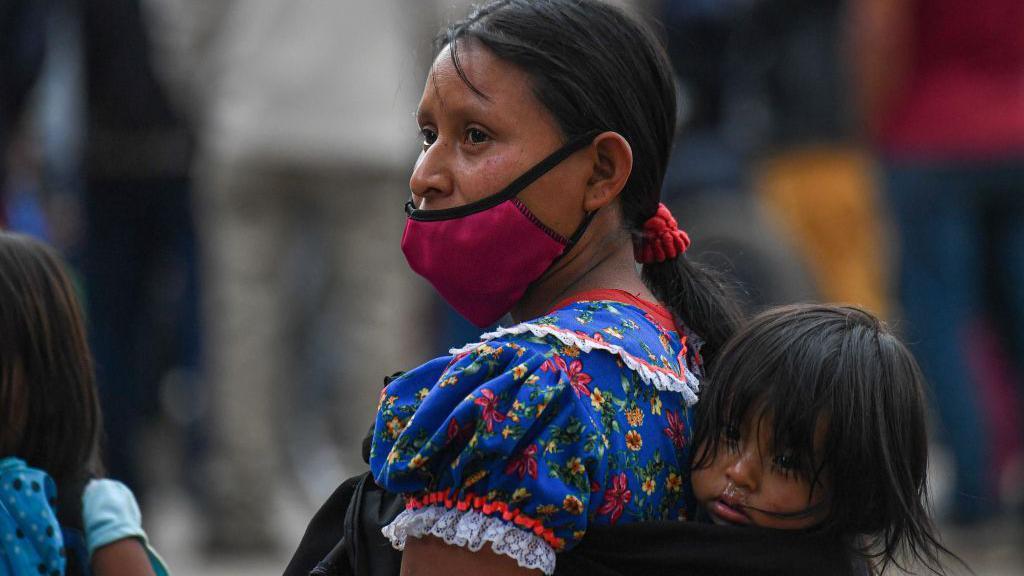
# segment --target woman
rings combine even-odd
[[[558,555],[584,539],[588,526],[686,518],[691,508],[687,500],[689,408],[696,400],[702,356],[709,361],[733,328],[737,314],[719,284],[684,259],[689,240],[658,197],[675,125],[675,92],[665,54],[647,31],[617,9],[597,2],[509,0],[489,3],[449,30],[430,71],[417,114],[424,145],[409,182],[412,193],[402,248],[412,268],[425,277],[454,308],[481,327],[508,313],[515,324],[393,380],[382,394],[370,456],[371,471],[381,488],[406,496],[406,509],[383,530],[396,548],[404,548],[403,573],[553,573]]]

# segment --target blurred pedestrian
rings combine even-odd
[[[900,239],[899,294],[908,339],[919,358],[933,390],[937,411],[937,427],[953,454],[956,470],[951,519],[966,523],[987,519],[997,507],[992,466],[993,438],[987,429],[978,376],[968,366],[969,328],[985,311],[999,323],[1016,360],[1024,359],[1024,33],[1024,4],[1016,0],[857,0],[852,3],[852,51],[866,131],[872,139],[884,164],[887,192]]]
[[[211,396],[209,482],[211,493],[203,512],[207,522],[209,550],[219,553],[268,553],[278,543],[274,507],[285,477],[295,481],[300,496],[323,499],[346,469],[359,464],[359,444],[370,422],[383,378],[418,356],[420,289],[403,266],[399,246],[402,203],[407,195],[407,165],[417,135],[409,118],[415,107],[410,79],[416,76],[416,37],[410,26],[428,9],[396,0],[352,2],[248,0],[211,3],[154,2],[160,14],[181,31],[179,71],[191,79],[201,119],[196,216],[201,239],[205,333],[204,359]]]
[[[85,234],[82,267],[90,325],[90,345],[95,355],[100,394],[105,411],[106,451],[110,470],[145,498],[138,438],[145,422],[158,413],[158,390],[164,376],[173,368],[194,376],[199,364],[198,290],[196,252],[191,210],[190,172],[194,142],[191,129],[159,72],[142,0],[74,0],[75,13],[80,18],[85,96],[85,129],[82,200]],[[196,391],[190,388],[181,395],[192,398]]]

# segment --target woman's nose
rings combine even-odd
[[[409,183],[410,189],[414,197],[414,204],[420,205],[420,199],[443,197],[452,193],[452,185],[450,171],[443,144],[439,142],[435,142],[421,153],[415,164]]]

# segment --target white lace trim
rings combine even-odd
[[[596,349],[618,355],[630,370],[637,372],[642,380],[658,389],[682,394],[687,405],[691,406],[696,403],[699,390],[699,381],[685,365],[680,366],[683,378],[666,371],[655,370],[620,346],[581,337],[568,331],[550,326],[523,323],[510,327],[500,327],[496,330],[482,335],[482,341],[449,350],[450,354],[455,355],[469,352],[490,340],[508,335],[520,335],[528,332],[538,337],[553,336],[565,345],[574,346],[587,353]]]
[[[420,538],[425,535],[431,535],[443,539],[447,544],[460,546],[476,552],[489,543],[495,553],[508,556],[516,560],[519,566],[528,569],[539,569],[549,576],[555,571],[556,555],[553,548],[539,536],[519,528],[498,518],[493,518],[474,510],[461,511],[440,506],[429,506],[413,510],[404,510],[388,525],[382,529],[382,533],[397,550],[404,550],[408,537]]]

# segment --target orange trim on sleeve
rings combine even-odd
[[[430,506],[442,506],[447,509],[456,509],[460,511],[467,511],[472,509],[491,517],[497,517],[526,531],[531,532],[544,539],[558,553],[566,547],[564,539],[557,537],[552,530],[545,528],[540,520],[529,516],[516,509],[510,509],[508,504],[499,500],[489,501],[484,497],[478,496],[467,492],[460,498],[456,498],[454,491],[438,491],[424,494],[417,497],[409,496],[406,501],[406,509],[415,510]]]

